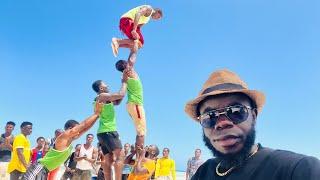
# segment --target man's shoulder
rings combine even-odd
[[[27,140],[27,137],[22,134],[18,134],[14,139],[15,140]]]
[[[301,154],[286,150],[274,150],[271,154],[271,159],[280,163],[280,164],[287,163],[294,163],[299,161],[305,158],[311,158],[313,157]]]
[[[215,176],[215,172],[214,170],[217,164],[217,159],[215,158],[214,158],[206,160],[197,170],[196,173],[192,178],[192,180],[205,179],[210,179]]]

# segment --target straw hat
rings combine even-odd
[[[199,94],[195,99],[188,102],[187,103],[185,107],[185,112],[193,119],[197,121],[198,121],[197,107],[199,103],[207,97],[210,96],[218,95],[219,94],[234,93],[238,92],[246,94],[249,97],[256,103],[258,112],[260,112],[265,102],[265,97],[263,93],[255,90],[249,90],[248,87],[244,81],[242,81],[238,75],[228,70],[218,70],[220,71],[213,72],[203,86],[203,87]]]

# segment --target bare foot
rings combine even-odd
[[[118,45],[117,38],[112,38],[111,47],[112,47],[112,51],[115,57],[117,57],[118,53],[119,43]]]

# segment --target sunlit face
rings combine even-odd
[[[200,149],[196,149],[195,152],[195,156],[196,158],[200,158],[201,154],[201,150]]]
[[[37,143],[38,147],[44,147],[46,142],[45,139],[41,138],[39,139],[38,139]]]
[[[124,150],[127,152],[131,151],[130,150],[130,144],[126,143],[124,146]]]
[[[107,84],[103,82],[102,81],[99,87],[99,92],[101,93],[105,93],[109,92]]]
[[[75,151],[80,151],[81,147],[81,145],[77,145],[75,148]]]
[[[92,135],[88,135],[86,139],[87,143],[92,143],[94,138]]]
[[[253,110],[248,110],[249,114],[246,120],[238,124],[233,123],[225,114],[219,116],[214,127],[210,128],[203,128],[205,136],[209,139],[213,147],[218,151],[223,154],[234,154],[240,151],[244,147],[244,143],[250,131],[255,123],[255,116]],[[210,98],[203,102],[200,108],[200,115],[213,110],[219,109],[237,104],[245,105],[246,106],[250,106],[250,102],[248,98],[235,94],[230,94],[223,96],[218,96],[214,98]]]
[[[32,132],[32,125],[27,125],[22,128],[21,129],[22,133],[25,135],[30,135]]]
[[[167,158],[169,155],[169,149],[165,148],[163,150],[163,157]]]
[[[10,124],[7,124],[5,127],[5,132],[9,134],[11,134],[14,129],[14,126]]]
[[[154,12],[152,15],[152,19],[157,20],[161,19],[162,16],[161,15],[159,12]]]

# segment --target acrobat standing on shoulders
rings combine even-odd
[[[154,8],[149,5],[144,5],[133,8],[121,16],[119,27],[122,32],[129,38],[127,39],[112,38],[112,42],[111,44],[113,53],[116,58],[118,54],[118,48],[121,47],[133,49],[133,51],[136,51],[143,46],[144,42],[144,40],[143,36],[141,32],[141,27],[149,22],[150,19],[158,20],[162,18],[163,14],[162,15],[162,10],[158,8]]]
[[[147,130],[146,129],[146,121],[145,112],[143,104],[143,89],[142,84],[137,72],[135,71],[133,67],[136,61],[137,52],[135,52],[131,51],[128,61],[123,60],[119,60],[116,64],[116,69],[121,72],[123,73],[123,78],[127,79],[127,94],[128,98],[127,105],[127,110],[133,121],[136,131],[136,149],[138,150],[143,148],[144,147],[145,135]]]

